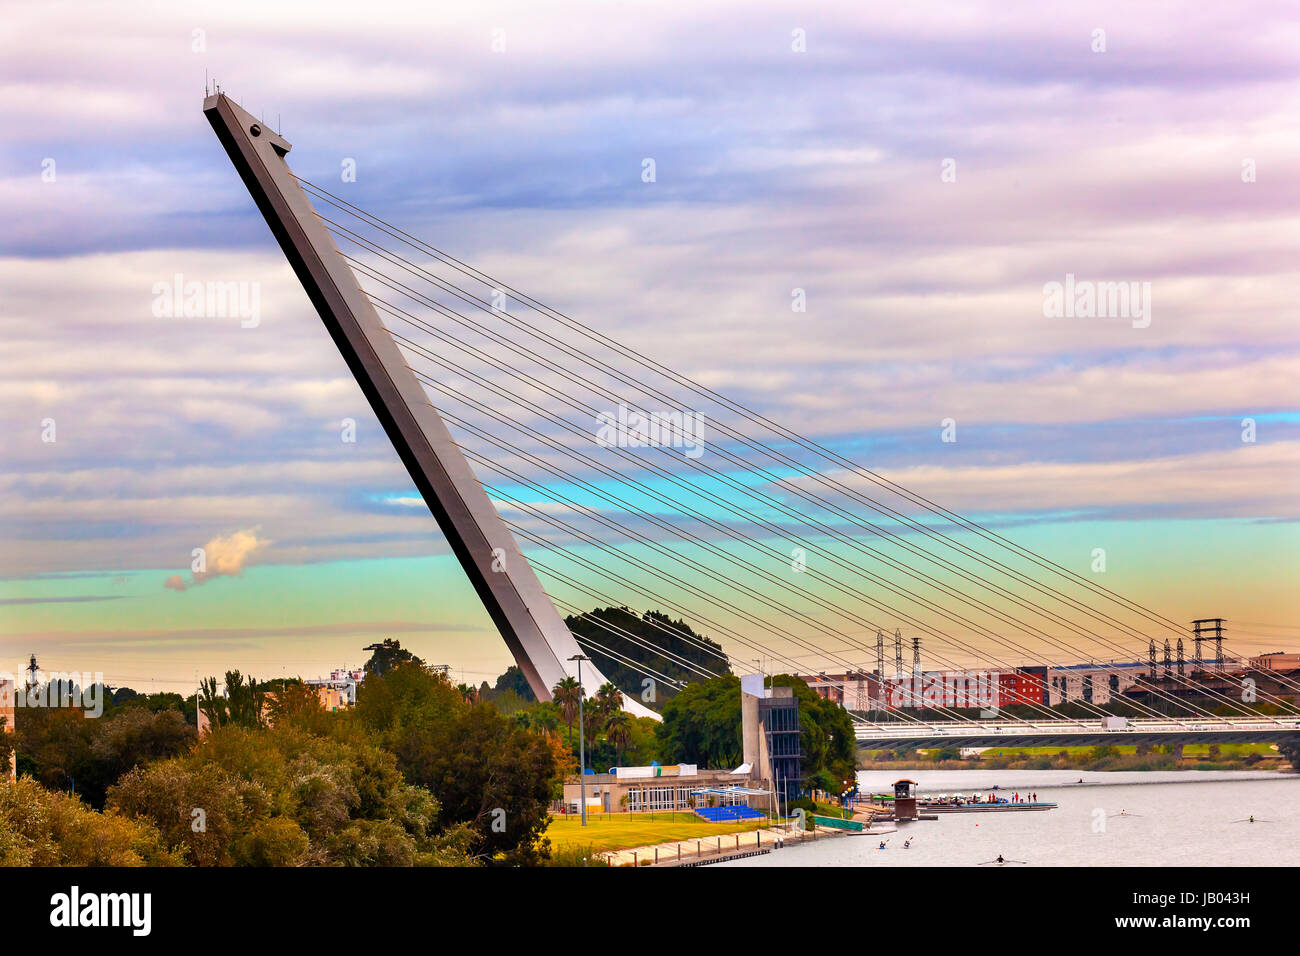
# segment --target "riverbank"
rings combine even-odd
[[[813,826],[810,813],[807,828],[800,830],[792,819],[776,825],[767,820],[715,823],[703,820],[693,813],[635,814],[625,812],[614,814],[589,814],[585,828],[577,817],[554,816],[546,831],[557,865],[654,866],[693,866],[768,852],[790,845],[846,836],[895,832],[891,825],[880,823],[856,834],[828,827]],[[826,816],[840,817],[843,811],[827,806]],[[858,817],[870,825],[869,818]]]
[[[545,833],[555,851],[568,853],[585,851],[592,855],[606,852],[680,841],[712,840],[717,837],[750,832],[768,826],[767,821],[736,821],[719,823],[709,822],[690,812],[668,812],[653,814],[620,812],[611,814],[588,813],[587,825],[583,826],[578,815],[553,815]]]
[[[1261,744],[1223,745],[1214,753],[1206,746],[1184,748],[1181,754],[1164,751],[1138,753],[1135,746],[1052,748],[1008,748],[990,749],[960,757],[940,752],[900,760],[889,752],[867,752],[859,756],[857,770],[1067,770],[1090,771],[1214,771],[1259,770],[1291,771],[1291,763],[1277,751],[1275,745]]]
[[[804,831],[788,825],[764,828],[746,833],[701,838],[693,841],[677,841],[598,854],[605,864],[612,867],[645,866],[697,866],[721,863],[761,856],[807,844],[844,839],[874,840],[878,835],[895,833],[897,828],[891,824],[881,823],[859,832],[853,832],[824,827],[812,827]]]

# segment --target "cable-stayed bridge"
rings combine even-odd
[[[575,659],[586,651],[588,688],[620,672],[626,709],[642,714],[685,681],[738,672],[813,674],[829,669],[887,674],[884,634],[906,631],[933,667],[1001,672],[1139,658],[1192,636],[1185,625],[1105,587],[888,478],[549,306],[291,171],[288,141],[219,92],[203,103],[214,129],[480,598],[540,700],[578,671]],[[1166,653],[1165,677],[1129,704],[1144,735],[1290,733],[1300,683],[1283,674],[1258,697],[1171,670]],[[922,716],[897,707],[881,722],[854,715],[862,745],[915,746],[917,741],[1088,740],[1087,720],[1066,720],[1045,700],[1027,701],[1008,714],[977,721],[941,702]],[[633,631],[589,610],[601,606],[664,611]],[[1109,711],[1085,699],[1076,705],[1098,721]],[[892,673],[903,674],[901,645],[896,642]],[[564,616],[584,624],[581,644]]]

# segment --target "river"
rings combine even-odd
[[[1039,800],[1059,803],[1059,808],[1039,812],[939,814],[939,819],[900,824],[896,832],[880,837],[846,836],[786,849],[717,866],[973,866],[1001,856],[1030,866],[1235,866],[1300,864],[1300,775],[1265,771],[1144,771],[1122,772],[960,770],[956,771],[862,771],[857,775],[863,792],[892,792],[892,783],[901,776],[917,781],[921,794],[971,793],[996,784],[1007,791],[1035,792]],[[885,850],[877,849],[880,840],[889,840]],[[1254,814],[1257,823],[1239,822]]]

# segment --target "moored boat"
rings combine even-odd
[[[918,808],[930,812],[1000,812],[1026,810],[1050,810],[1058,807],[1057,803],[1048,801],[1028,800],[1014,800],[997,797],[988,797],[976,795],[967,796],[959,794],[942,794],[937,797],[921,798],[918,802]]]

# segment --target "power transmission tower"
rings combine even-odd
[[[1224,618],[1212,618],[1210,619],[1200,619],[1193,621],[1197,664],[1203,666],[1202,641],[1212,639],[1215,643],[1215,671],[1221,674],[1224,668],[1222,647],[1224,624]]]
[[[873,697],[877,705],[877,710],[884,710],[886,698],[884,666],[885,658],[883,629],[878,629],[876,641],[876,658],[875,693]]]

